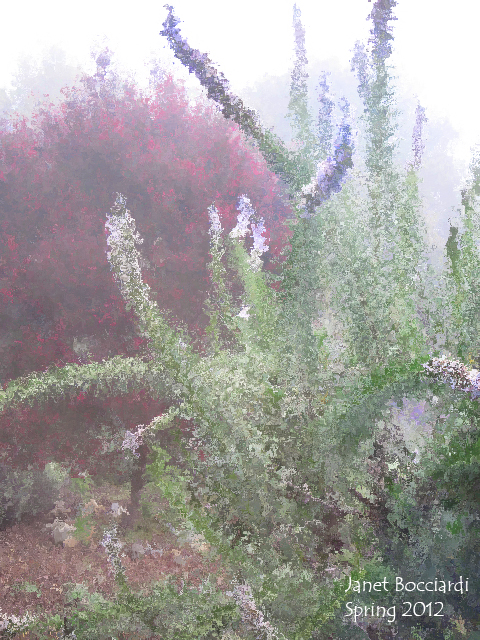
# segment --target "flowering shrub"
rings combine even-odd
[[[15,120],[10,129],[1,129],[0,174],[1,209],[0,244],[4,249],[0,263],[3,338],[0,371],[1,384],[49,367],[100,361],[119,354],[129,357],[150,358],[145,341],[135,330],[133,310],[127,309],[111,275],[103,246],[105,233],[102,216],[111,206],[111,194],[121,189],[136,207],[136,221],[146,240],[139,268],[155,293],[155,300],[197,336],[197,349],[203,349],[208,318],[202,311],[207,293],[208,227],[207,208],[214,200],[228,230],[234,225],[236,198],[246,189],[263,218],[270,238],[270,252],[262,258],[270,270],[289,233],[279,223],[290,214],[277,179],[268,171],[263,160],[238,135],[237,126],[227,123],[206,104],[189,107],[186,93],[166,73],[148,93],[141,94],[132,86],[125,85],[110,71],[108,56],[99,56],[97,75],[84,78],[83,89],[66,90],[64,103],[58,108],[41,107],[31,121]],[[79,390],[62,406],[25,409],[2,415],[0,427],[1,453],[6,462],[25,467],[33,461],[41,465],[53,459],[70,466],[72,474],[84,471],[128,478],[133,465],[125,463],[111,444],[122,432],[150,419],[167,407],[160,396],[155,407],[143,384],[100,399]]]
[[[394,630],[365,618],[352,624],[345,612],[345,578],[373,582],[401,574],[419,582],[427,575],[477,575],[475,498],[478,481],[478,404],[451,400],[456,388],[477,394],[478,375],[457,362],[439,359],[435,335],[442,324],[456,331],[455,319],[442,319],[442,305],[428,304],[436,290],[421,262],[426,257],[415,169],[420,163],[422,110],[418,110],[413,138],[413,161],[406,169],[395,166],[395,108],[387,61],[391,51],[394,0],[378,0],[372,5],[371,53],[357,45],[353,61],[366,110],[363,119],[366,157],[356,161],[346,102],[333,154],[328,152],[332,130],[326,86],[322,87],[319,126],[327,138],[316,142],[306,104],[306,58],[299,10],[294,8],[296,56],[289,107],[299,151],[291,155],[236,98],[208,60],[181,37],[171,6],[163,31],[174,51],[222,106],[223,115],[234,120],[254,140],[265,159],[289,187],[293,211],[291,249],[275,277],[260,266],[272,247],[267,214],[247,189],[237,190],[234,204],[221,206],[219,193],[203,201],[201,218],[208,226],[210,263],[204,265],[210,279],[203,306],[206,338],[200,348],[192,328],[174,322],[159,302],[142,263],[146,250],[138,252],[149,226],[137,229],[145,195],[118,189],[106,208],[107,258],[117,287],[148,357],[111,356],[98,362],[68,364],[11,381],[0,394],[0,408],[4,411],[41,401],[55,402],[79,393],[112,397],[140,387],[150,399],[150,416],[124,435],[117,447],[137,462],[132,477],[132,495],[147,474],[176,515],[175,525],[186,538],[202,537],[207,552],[220,557],[236,576],[228,593],[205,582],[198,590],[183,579],[180,589],[171,582],[156,584],[150,597],[133,593],[125,577],[116,525],[105,531],[103,540],[121,590],[114,603],[91,597],[87,609],[72,616],[77,638],[104,637],[120,627],[175,638],[281,637],[308,640],[326,637],[354,638],[359,630],[371,638],[439,637],[434,622],[397,618]],[[429,420],[421,451],[413,451],[406,432],[420,428],[418,413],[407,423],[399,404],[404,401],[422,400]],[[469,630],[475,633],[478,605],[453,593],[451,601],[439,594],[447,612],[441,625],[451,628],[457,615],[468,617]],[[436,483],[444,467],[468,489],[453,497]],[[175,452],[158,434],[188,425]],[[399,604],[398,595],[382,593],[381,607]],[[474,256],[473,233],[465,238],[466,258]],[[378,597],[370,591],[357,597],[367,607]],[[459,291],[450,302],[458,311],[466,301]],[[453,387],[438,391],[437,379],[444,377]],[[448,430],[438,426],[449,419]]]

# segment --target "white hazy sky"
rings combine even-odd
[[[433,0],[398,0],[394,35],[395,39],[393,61],[399,78],[398,84],[418,96],[430,115],[447,116],[461,135],[455,151],[464,161],[468,160],[470,147],[480,139],[480,119],[477,114],[480,91],[477,77],[478,29],[480,22],[480,4],[467,0],[456,0],[455,4]],[[2,7],[2,36],[0,40],[0,85],[7,88],[18,58],[21,54],[41,55],[43,48],[56,44],[66,51],[70,61],[78,61],[91,67],[90,48],[94,41],[100,42],[104,34],[122,66],[147,75],[145,60],[153,54],[171,62],[173,58],[165,39],[158,35],[167,12],[162,3],[143,0],[123,4],[113,0],[83,0],[75,5],[64,0],[11,0]],[[171,0],[181,24],[182,33],[193,47],[207,53],[230,81],[232,89],[241,95],[242,88],[260,79],[266,74],[279,75],[291,69],[293,59],[292,0],[243,0],[235,4],[224,0]],[[306,37],[307,52],[310,63],[335,57],[347,69],[355,40],[367,40],[370,24],[366,19],[373,5],[367,0],[345,0],[338,2],[323,0],[299,0]],[[176,62],[177,74],[187,76]]]

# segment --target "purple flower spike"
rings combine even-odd
[[[334,147],[333,157],[329,157],[318,165],[318,171],[317,175],[312,183],[303,188],[305,211],[301,216],[303,218],[311,218],[314,212],[314,208],[321,205],[330,198],[332,194],[340,191],[347,174],[348,169],[353,168],[353,139],[350,125],[348,121],[349,117],[349,103],[344,99],[340,105],[343,112],[343,117],[341,123],[338,128],[338,132]]]

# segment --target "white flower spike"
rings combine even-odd
[[[237,217],[237,224],[235,228],[229,233],[230,237],[235,238],[245,238],[248,231],[248,225],[250,221],[251,216],[255,213],[252,207],[249,199],[246,195],[242,195],[239,199],[238,210],[239,208],[239,213]]]

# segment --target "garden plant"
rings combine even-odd
[[[411,162],[401,167],[396,160],[397,113],[391,66],[395,0],[377,0],[370,5],[371,36],[367,46],[356,44],[352,61],[365,111],[358,119],[343,98],[336,107],[321,93],[317,121],[307,110],[305,36],[299,8],[294,7],[295,56],[289,114],[296,142],[293,151],[262,125],[255,113],[246,108],[205,54],[191,48],[181,34],[171,6],[162,31],[178,59],[194,73],[227,122],[232,120],[254,159],[261,156],[284,190],[282,216],[269,210],[254,180],[227,197],[218,187],[209,202],[202,201],[208,244],[208,285],[188,313],[164,303],[166,289],[150,278],[141,243],[149,253],[146,195],[126,172],[116,181],[90,176],[91,193],[101,188],[105,234],[94,227],[95,251],[104,251],[111,271],[100,273],[110,292],[116,288],[142,351],[114,353],[114,345],[89,361],[58,363],[36,372],[34,362],[19,378],[9,373],[0,395],[0,406],[14,434],[14,417],[30,406],[40,413],[84,397],[104,402],[123,397],[145,405],[134,427],[96,435],[101,443],[109,436],[132,478],[130,527],[138,510],[138,492],[148,478],[166,498],[184,534],[201,534],[233,576],[227,591],[209,578],[198,588],[185,581],[179,590],[171,580],[160,580],[149,595],[135,592],[126,580],[122,560],[120,524],[113,519],[102,540],[120,590],[115,601],[82,592],[83,605],[70,612],[67,629],[58,616],[6,623],[6,634],[29,628],[39,634],[53,624],[75,639],[112,638],[128,632],[143,638],[282,638],[297,640],[417,638],[428,639],[480,638],[480,543],[478,514],[480,487],[479,373],[474,367],[478,357],[479,210],[480,158],[474,154],[470,179],[462,193],[462,233],[453,233],[446,249],[447,269],[436,273],[429,264],[418,184],[423,146],[424,110],[419,104],[413,126]],[[124,125],[98,79],[100,107],[92,97],[84,109],[104,108],[105,134]],[[156,141],[145,133],[147,118],[129,126],[153,152]],[[162,199],[172,248],[180,242],[170,210]],[[275,205],[271,173],[264,172],[265,187]],[[428,583],[440,586],[432,596],[415,586]],[[168,98],[168,83],[157,90],[157,101]],[[85,459],[72,452],[72,459],[79,468]],[[91,417],[90,433],[95,434],[96,416]],[[16,251],[16,241],[10,233],[9,247]],[[201,308],[203,324],[194,325]],[[416,589],[394,589],[408,583]]]

